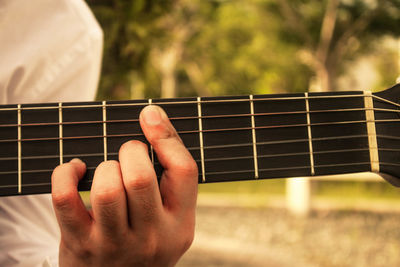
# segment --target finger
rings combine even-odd
[[[149,156],[147,146],[143,143],[139,141],[130,141],[123,144],[120,149],[119,155],[119,159],[121,166],[123,181],[127,195],[128,201],[129,218],[132,228],[141,232],[145,232],[152,223],[156,223],[159,219],[163,211],[161,198],[158,186],[156,174]]]
[[[91,222],[91,218],[85,207],[83,202],[78,192],[77,188],[79,180],[83,177],[86,171],[86,165],[80,159],[73,159],[68,163],[58,166],[54,171],[52,175],[52,199],[54,208],[60,227],[61,232],[65,235],[73,237],[80,238],[89,232]]]
[[[107,161],[101,163],[97,168],[94,175],[91,191],[91,199],[93,215],[96,226],[98,226],[100,231],[107,236],[120,236],[128,229],[127,210],[125,191],[123,185],[119,162],[115,161]]]
[[[143,131],[147,139],[153,147],[161,164],[164,168],[163,178],[161,180],[161,184],[160,188],[164,204],[169,209],[180,211],[192,210],[196,204],[197,192],[197,182],[198,176],[197,165],[179,137],[176,131],[170,122],[165,112],[159,106],[151,105],[144,108],[140,115],[140,123]]]

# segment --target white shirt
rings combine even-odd
[[[97,87],[101,62],[102,46],[102,31],[86,4],[80,0],[37,0],[33,1],[19,0],[0,0],[0,104],[69,101],[82,101],[93,100]],[[0,266],[58,266],[59,229],[52,208],[50,194],[29,196],[0,197]]]

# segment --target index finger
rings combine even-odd
[[[169,120],[167,115],[160,107],[153,105],[149,105],[143,109],[140,115],[140,123],[143,131],[148,141],[153,147],[158,159],[163,167],[164,171],[161,181],[160,189],[164,204],[169,209],[182,211],[195,208],[197,196],[197,185],[198,173],[196,163],[189,152],[186,148]]]

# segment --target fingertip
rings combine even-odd
[[[160,107],[155,105],[149,105],[142,109],[140,116],[139,116],[141,127],[147,139],[154,147],[158,141],[162,139],[167,139],[173,137],[177,137],[177,133],[164,110]]]
[[[77,158],[73,158],[69,163],[70,165],[71,163],[73,167],[75,172],[77,173],[79,177],[83,176],[86,171],[86,163],[81,160],[82,159]]]
[[[70,163],[84,163],[81,159],[77,158],[72,158],[74,159],[70,160]]]
[[[142,109],[140,116],[139,116],[144,123],[149,126],[154,126],[158,125],[162,122],[163,118],[162,113],[166,113],[158,106],[154,105],[149,105]]]

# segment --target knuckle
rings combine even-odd
[[[150,136],[149,136],[152,142],[153,142],[156,144],[161,141],[165,139],[175,138],[179,138],[175,130],[174,129],[163,124],[159,124],[161,125],[156,126],[154,130]]]
[[[97,204],[103,206],[108,206],[118,202],[120,194],[121,194],[120,190],[112,188],[108,188],[110,189],[106,189],[99,191],[99,190],[92,192],[93,196],[93,201]]]
[[[72,191],[65,191],[61,192],[52,192],[52,199],[54,207],[58,210],[69,210],[71,205],[71,201],[74,197],[74,194],[76,194]]]
[[[189,249],[194,240],[195,232],[195,218],[194,214],[192,215],[188,215],[185,220],[184,218],[184,222],[185,228],[184,226],[185,231],[182,233],[181,237],[182,237],[181,241],[182,253],[183,253]]]
[[[153,185],[155,179],[154,174],[152,170],[143,170],[141,171],[136,173],[136,174],[125,181],[125,186],[130,189],[137,191],[145,190]]]
[[[111,238],[108,236],[101,236],[103,237],[99,238],[99,242],[101,245],[101,249],[104,255],[110,255],[114,256],[119,254],[121,250],[121,245],[128,245],[125,240],[124,240],[118,236],[111,237]]]
[[[194,240],[194,233],[193,231],[185,235],[182,241],[182,253],[186,252],[190,247],[192,244]]]
[[[190,160],[182,161],[175,162],[175,167],[177,171],[178,169],[180,173],[185,177],[196,177],[198,174],[198,167],[195,161],[191,158]]]
[[[107,186],[101,186],[95,181],[99,182],[97,179],[101,178],[102,180],[105,175],[99,174],[100,173],[106,173],[109,175],[110,173],[114,174],[117,172],[108,172],[111,170],[117,170],[119,173],[120,167],[119,162],[112,160],[108,161],[105,161],[99,164],[96,170],[95,178],[94,183],[91,194],[93,195],[93,199],[97,204],[102,205],[109,205],[114,203],[118,201],[120,196],[123,192],[123,188],[116,183],[107,183]]]
[[[66,238],[65,236],[61,236],[60,246],[60,250],[66,250],[70,251],[74,254],[79,258],[83,259],[87,259],[93,255],[92,248],[89,243],[90,242],[86,242],[81,239],[75,239],[71,240],[70,238]]]
[[[158,253],[158,244],[157,239],[158,241],[157,235],[153,232],[154,233],[149,233],[146,239],[146,241],[142,247],[141,252],[142,257],[149,259],[153,259]]]

